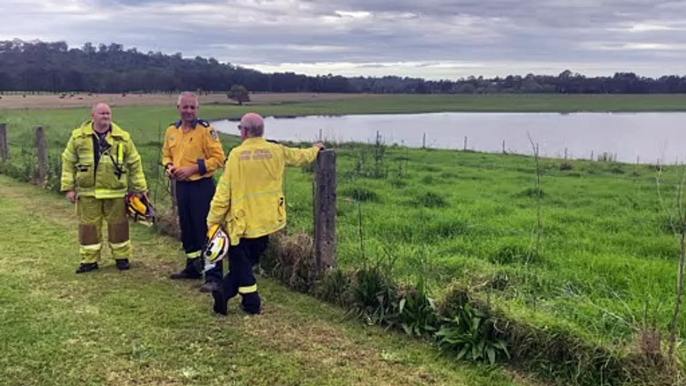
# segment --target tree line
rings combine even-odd
[[[309,76],[290,72],[276,73],[265,73],[228,63],[221,63],[213,58],[183,58],[181,53],[170,55],[159,52],[140,52],[135,48],[124,49],[121,44],[113,43],[108,45],[87,43],[79,48],[71,48],[64,42],[52,42],[12,40],[0,42],[0,91],[96,92],[101,93],[144,92],[177,92],[183,90],[199,90],[213,92],[230,90],[232,86],[241,85],[253,92],[331,92],[354,93],[467,94],[490,93],[604,93],[617,94],[686,93],[686,76],[671,75],[657,78],[643,77],[631,72],[620,72],[604,77],[589,77],[567,70],[557,75],[512,75],[505,77],[486,78],[473,76],[454,80],[431,80],[395,76],[373,77],[344,77],[339,75]]]

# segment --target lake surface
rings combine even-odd
[[[293,118],[265,118],[265,137],[277,140],[314,141],[320,138],[334,142],[374,142],[378,131],[384,143],[420,147],[425,143],[426,147],[448,149],[464,149],[466,140],[467,149],[488,152],[502,152],[504,143],[505,150],[512,153],[533,154],[529,137],[538,144],[540,156],[579,158],[589,159],[604,153],[612,154],[619,162],[668,163],[686,162],[686,112],[656,112],[650,113],[448,113],[377,115],[316,116]],[[219,131],[237,135],[237,122],[224,120],[212,123]]]

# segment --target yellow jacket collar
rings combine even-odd
[[[257,144],[266,142],[267,141],[263,138],[265,137],[248,137],[250,138],[246,138],[243,142],[242,145],[246,145]]]
[[[113,122],[111,124],[111,135],[114,137],[119,137],[123,139],[128,139],[128,135],[126,132]],[[81,129],[83,135],[90,135],[95,134],[93,127],[93,120],[88,121],[83,123],[80,129]]]

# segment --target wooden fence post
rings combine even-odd
[[[9,152],[6,123],[0,123],[0,152],[1,160],[6,163],[9,159]]]
[[[318,274],[322,274],[328,269],[336,266],[337,256],[336,215],[337,182],[336,173],[336,153],[332,150],[323,150],[319,152],[315,167],[314,221],[314,238],[315,256],[317,264]]]
[[[38,159],[38,168],[35,183],[39,185],[44,186],[47,182],[48,160],[48,154],[46,138],[44,129],[41,125],[35,128],[36,134],[36,144]]]

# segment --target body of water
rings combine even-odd
[[[529,138],[538,145],[540,156],[579,158],[587,159],[606,153],[611,155],[621,162],[668,163],[686,162],[686,113],[670,112],[641,113],[440,113],[416,114],[321,116],[313,116],[294,118],[265,118],[265,137],[277,140],[310,141],[321,139],[334,142],[374,142],[378,131],[383,142],[389,145],[395,144],[413,147],[426,147],[446,149],[464,149],[468,149],[487,152],[509,152],[523,154],[532,154],[532,148]],[[224,120],[212,123],[219,131],[237,135],[237,122]]]

